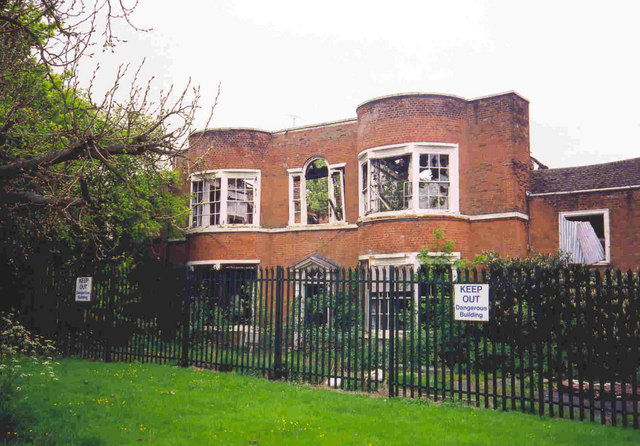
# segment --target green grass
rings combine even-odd
[[[31,441],[35,444],[84,445],[116,445],[139,444],[174,445],[299,445],[303,444],[370,445],[444,444],[449,445],[622,445],[640,444],[640,432],[629,429],[606,427],[591,423],[543,418],[537,416],[418,401],[401,398],[393,399],[337,392],[289,383],[273,382],[260,378],[145,364],[108,364],[75,360],[61,360],[55,369],[58,381],[45,380],[36,369],[29,382],[19,393],[13,412],[19,444]]]

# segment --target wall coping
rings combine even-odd
[[[361,103],[356,107],[356,111],[362,107],[373,103],[389,99],[408,97],[440,97],[453,99],[465,102],[472,102],[509,95],[514,95],[529,103],[530,101],[520,94],[513,90],[510,91],[482,96],[470,99],[455,95],[442,93],[416,92],[399,93],[377,97],[372,99],[367,100]]]

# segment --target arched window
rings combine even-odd
[[[322,158],[317,157],[309,160],[302,169],[289,169],[290,189],[290,216],[289,221],[290,225],[308,225],[341,223],[345,221],[344,208],[344,164],[330,165]]]

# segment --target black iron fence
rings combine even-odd
[[[75,275],[50,273],[41,296],[33,300],[33,325],[50,330],[66,354],[109,361],[150,361],[259,374],[270,377],[304,381],[339,389],[384,393],[388,395],[464,401],[472,405],[595,421],[638,428],[640,403],[640,283],[638,274],[573,268],[564,270],[514,269],[488,271],[437,269],[414,271],[405,268],[317,270],[231,268],[226,270],[199,269],[185,272],[170,270],[155,272],[118,267],[93,272],[93,299],[89,302],[74,302]],[[453,288],[455,283],[489,284],[490,314],[488,322],[469,322],[454,320]]]

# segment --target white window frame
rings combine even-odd
[[[368,149],[359,154],[358,179],[359,214],[361,219],[405,215],[459,215],[459,144],[443,143],[414,142],[409,143],[389,145]],[[365,198],[370,204],[371,196],[370,180],[371,174],[371,160],[400,156],[411,155],[410,168],[409,172],[412,188],[411,206],[407,209],[392,211],[365,213],[365,202],[363,198],[363,181],[362,168],[363,164],[367,163],[367,193]],[[423,154],[443,154],[449,156],[449,209],[419,209],[419,156]]]
[[[591,209],[587,210],[583,210],[559,212],[558,219],[558,242],[559,250],[562,246],[562,242],[561,238],[562,234],[562,220],[566,217],[575,217],[595,215],[603,215],[603,219],[605,243],[604,252],[605,250],[605,260],[591,264],[591,265],[596,266],[609,265],[611,261],[610,252],[610,224],[609,209]]]
[[[193,190],[193,183],[197,181],[203,181],[204,186],[203,191],[203,197],[209,197],[210,187],[212,181],[216,179],[220,179],[220,225],[203,224],[199,226],[193,226],[193,204],[190,205],[189,222],[189,226],[191,230],[196,231],[212,227],[227,227],[231,228],[254,227],[260,227],[260,221],[261,171],[258,169],[221,169],[217,170],[210,170],[194,173],[190,176],[191,190]],[[255,181],[253,204],[254,204],[253,215],[253,223],[249,224],[227,224],[228,192],[228,179],[244,179],[242,180],[254,179]],[[203,215],[211,215],[208,211],[208,202],[203,207]]]
[[[419,252],[401,252],[403,253],[380,254],[362,255],[358,257],[358,261],[369,261],[369,268],[375,268],[387,266],[402,267],[408,266],[413,268],[414,273],[418,273],[421,264],[419,258]],[[371,330],[370,325],[370,292],[367,288],[366,293],[365,318],[366,333],[369,333],[375,336],[375,330]],[[416,318],[415,322],[417,327],[419,308],[419,282],[414,282],[413,297],[414,313]],[[389,330],[378,329],[378,339],[389,339]],[[460,252],[452,252],[449,257],[452,264],[461,258]],[[444,254],[440,252],[429,252],[429,255],[438,256]],[[405,330],[397,330],[400,334]],[[456,275],[455,269],[452,274]],[[454,281],[458,277],[453,277]],[[408,281],[411,278],[407,277]]]
[[[256,259],[247,260],[243,259],[244,260],[211,260],[189,261],[185,264],[193,271],[193,267],[200,266],[205,266],[210,265],[212,269],[216,270],[220,269],[222,265],[236,264],[249,265],[247,266],[254,265],[259,267],[260,263],[260,260]]]
[[[344,185],[344,168],[346,163],[329,164],[325,158],[321,157],[313,157],[306,162],[302,168],[288,169],[289,179],[289,226],[305,226],[316,227],[324,225],[312,224],[307,224],[306,184],[305,173],[309,165],[316,160],[322,160],[328,165],[328,198],[335,203],[335,194],[333,180],[333,174],[339,173],[341,181],[342,220],[337,218],[333,209],[329,206],[328,212],[329,216],[329,225],[338,225],[346,223],[346,209]],[[300,223],[295,223],[294,185],[294,177],[300,176],[300,202],[301,212]]]

